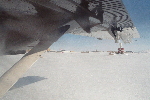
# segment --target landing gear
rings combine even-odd
[[[118,47],[118,54],[124,54],[124,48],[122,48],[122,43],[119,43],[120,47],[119,49]]]
[[[123,28],[121,27],[116,27],[112,26],[111,29],[112,32],[115,37],[117,37],[117,33],[116,35],[117,31],[118,31],[122,32],[123,30]]]

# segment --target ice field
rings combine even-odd
[[[150,53],[131,53],[127,55],[109,55],[108,52],[98,52],[96,53],[45,53],[24,75],[7,93],[1,100],[150,100]],[[8,55],[6,56],[0,56],[0,76],[24,55]]]

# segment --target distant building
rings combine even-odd
[[[89,53],[89,51],[82,51],[84,52],[80,52],[83,53]]]
[[[132,51],[126,51],[126,53],[135,53]]]
[[[97,50],[95,51],[90,51],[93,52],[101,52]]]

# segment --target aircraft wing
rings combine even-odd
[[[102,19],[101,21],[96,19],[92,17],[89,17],[90,22],[91,26],[91,33],[89,34],[79,26],[77,22],[73,21],[69,24],[77,27],[72,29],[68,32],[72,34],[87,36],[92,37],[94,37],[100,39],[114,39],[115,41],[120,40],[121,40],[125,43],[130,43],[132,40],[132,38],[139,38],[140,36],[130,17],[122,1],[123,0],[86,0],[89,1],[88,8],[91,12],[96,13],[99,17],[103,17],[100,19]],[[118,31],[117,32],[118,37],[115,37],[111,30],[112,26],[123,28],[122,32]],[[57,2],[61,7],[64,7],[65,9],[70,9],[70,10],[71,11],[77,9],[77,7],[72,7],[72,10],[68,5],[66,8],[65,4],[69,1],[67,0],[65,1],[67,2],[61,2],[60,4]],[[83,1],[81,0],[73,0],[80,5],[80,3]],[[69,5],[69,3],[67,4]],[[93,28],[92,26],[93,24]],[[55,0],[54,1],[56,2]]]

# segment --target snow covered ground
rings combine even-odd
[[[1,100],[150,100],[150,53],[134,53],[126,55],[108,55],[108,53],[45,53],[27,72],[7,93]],[[10,56],[0,56],[0,76],[8,69],[18,60],[24,55],[14,55]]]

